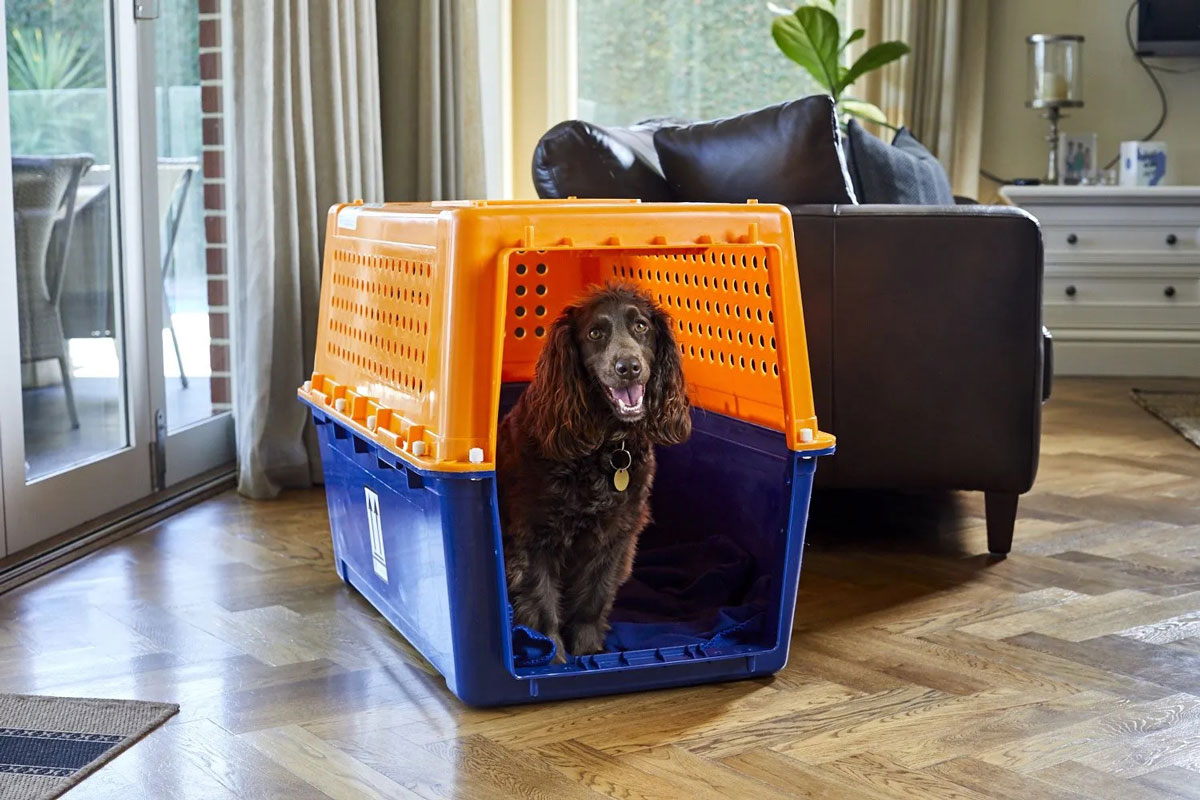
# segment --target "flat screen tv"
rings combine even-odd
[[[1200,57],[1200,0],[1138,0],[1138,18],[1137,35],[1139,55],[1146,57],[1179,56]]]

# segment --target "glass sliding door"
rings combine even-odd
[[[213,402],[210,325],[199,74],[199,21],[194,0],[161,2],[177,27],[159,45],[168,56],[156,70],[155,45],[162,20],[134,20],[134,4],[123,0],[4,0],[4,88],[0,102],[0,373],[0,467],[5,548],[8,555],[130,503],[233,456],[227,433],[209,429],[207,436],[222,440],[181,461],[172,477],[167,420],[180,431],[229,416]]]
[[[221,170],[222,118],[220,111],[220,42],[205,24],[206,46],[202,52],[200,38],[202,16],[195,0],[166,0],[155,31],[158,176],[164,305],[163,347],[168,429],[173,432],[229,410],[228,339],[224,296],[215,291],[224,281],[224,182]],[[210,275],[215,290],[210,293]]]
[[[142,199],[139,192],[135,46],[133,20],[116,13],[107,0],[79,0],[69,3],[5,0],[5,137],[0,174],[7,171],[0,224],[0,356],[0,421],[7,552],[13,553],[150,493],[150,470],[144,443],[150,441],[140,240]]]
[[[229,312],[227,306],[227,270],[223,93],[220,3],[209,0],[162,0],[160,17],[154,22],[156,136],[162,308],[162,382],[157,385],[168,434],[164,453],[165,481],[170,484],[233,458]]]
[[[9,116],[16,279],[25,479],[33,481],[109,455],[129,446],[129,415],[124,364],[125,333],[120,307],[121,268],[116,210],[114,92],[108,56],[110,37],[103,0],[80,0],[72,5],[9,1],[7,7]]]

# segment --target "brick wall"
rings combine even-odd
[[[199,0],[199,68],[201,80],[202,124],[202,162],[210,336],[211,398],[214,412],[231,408],[231,391],[230,312],[228,304],[228,264],[226,238],[226,200],[221,42],[220,0]]]

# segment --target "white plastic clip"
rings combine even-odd
[[[799,432],[799,438],[802,443],[811,443],[814,439],[814,431],[810,428],[801,428]]]
[[[346,407],[346,402],[345,398],[336,398],[334,405],[335,411],[340,412],[344,412]]]
[[[414,456],[421,457],[424,455],[426,446],[424,441],[414,441],[411,445],[411,451]]]
[[[369,415],[366,419],[366,426],[369,431],[375,431],[377,424],[377,417],[374,415]]]
[[[482,448],[476,447],[470,449],[468,454],[469,462],[475,464],[481,464],[484,460],[484,452]]]
[[[312,387],[311,380],[306,380],[303,384],[303,389],[306,393],[311,391]]]

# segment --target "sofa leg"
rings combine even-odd
[[[985,509],[988,544],[988,548],[991,554],[997,556],[1005,556],[1011,551],[1019,495],[1015,493],[993,492],[985,492]]]

